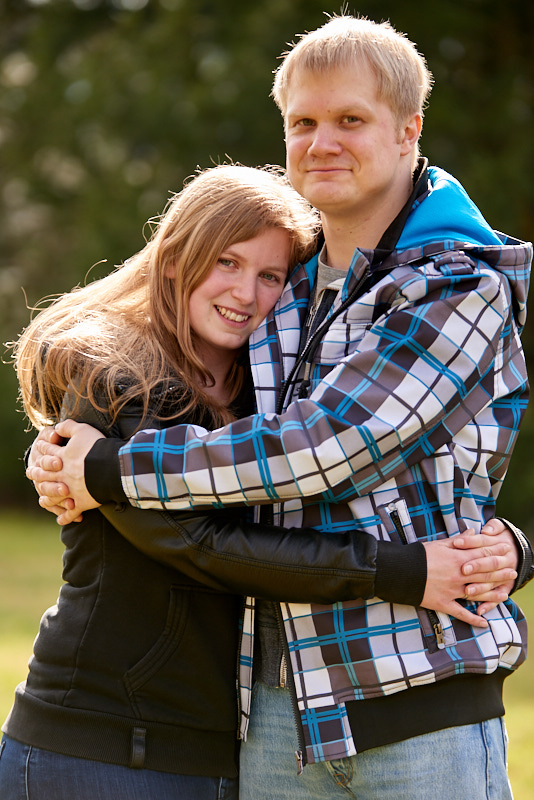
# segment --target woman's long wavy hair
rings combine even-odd
[[[37,429],[60,419],[63,398],[67,389],[74,389],[79,402],[84,397],[114,419],[124,405],[135,398],[141,401],[146,415],[153,390],[179,380],[183,388],[179,414],[200,406],[210,410],[216,424],[224,424],[233,415],[204,390],[214,380],[198,356],[188,314],[191,293],[205,280],[220,254],[228,245],[249,240],[270,227],[288,230],[290,237],[290,268],[311,255],[318,226],[318,216],[291,187],[279,167],[253,168],[233,164],[216,166],[198,173],[170,200],[162,216],[152,221],[152,234],[144,248],[104,278],[56,298],[32,320],[13,347],[23,408]],[[238,358],[226,380],[234,402],[242,388],[244,369]],[[70,417],[76,414],[77,403],[69,411]]]

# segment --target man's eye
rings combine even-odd
[[[308,118],[304,118],[299,120],[296,124],[299,126],[306,127],[311,127],[315,124],[313,119]]]

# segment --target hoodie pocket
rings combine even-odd
[[[187,622],[190,599],[190,593],[172,586],[170,595],[166,621],[161,633],[150,649],[124,676],[124,681],[131,701],[134,706],[139,717],[145,716],[146,712],[142,707],[150,695],[156,693],[158,677],[165,673],[169,664],[173,662],[175,655],[181,644]]]
[[[240,597],[215,591],[207,588],[181,584],[171,586],[167,606],[159,622],[154,619],[154,629],[160,628],[152,645],[140,659],[128,669],[123,678],[133,713],[138,718],[187,727],[204,727],[209,730],[234,730],[236,725],[236,707],[235,688],[239,615],[242,601]]]
[[[456,638],[450,617],[444,613],[418,607],[417,612],[425,645],[429,652],[435,652],[440,649],[456,644]],[[417,539],[411,520],[406,502],[399,498],[379,508],[379,514],[391,541],[399,541],[403,544],[415,543]]]

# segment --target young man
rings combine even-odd
[[[450,553],[451,539],[466,522],[477,530],[493,513],[527,401],[527,377],[518,333],[523,323],[532,246],[499,235],[490,228],[456,180],[417,156],[423,109],[432,79],[413,43],[387,25],[342,16],[303,37],[286,56],[277,73],[273,93],[285,119],[288,176],[296,189],[320,211],[325,242],[316,258],[293,274],[276,309],[253,337],[250,351],[260,413],[211,433],[188,425],[137,434],[120,451],[122,486],[113,457],[121,444],[99,440],[85,463],[89,492],[101,502],[125,496],[141,508],[186,508],[205,505],[260,504],[286,526],[310,525],[326,531],[369,531],[380,541],[396,545],[374,565],[377,585],[390,587],[373,598],[327,606],[258,603],[251,730],[242,750],[241,800],[353,797],[378,800],[509,797],[502,701],[502,680],[524,660],[526,630],[522,614],[512,602],[482,604],[489,626],[470,627],[469,603],[456,603],[439,565]],[[244,630],[243,716],[248,717],[253,630]],[[524,552],[515,589],[531,575],[531,554],[519,531],[516,540]],[[402,548],[423,541],[426,562],[404,558]],[[399,587],[408,568],[418,604]],[[75,511],[62,513],[65,521],[96,502],[78,503]],[[75,422],[57,428],[66,437],[78,431]],[[52,481],[54,476],[31,468],[31,478]],[[484,589],[469,587],[469,597],[485,600]],[[97,475],[107,457],[111,475]],[[297,749],[298,779],[289,751]],[[47,444],[42,451],[57,457],[59,451]],[[42,503],[57,512],[57,498]]]

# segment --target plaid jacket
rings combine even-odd
[[[532,247],[492,231],[456,180],[439,169],[429,168],[429,189],[416,201],[394,251],[373,267],[373,252],[356,250],[344,286],[313,340],[303,350],[300,340],[317,268],[317,258],[295,271],[274,311],[254,335],[250,349],[259,413],[211,433],[192,425],[136,434],[121,451],[122,485],[134,506],[184,509],[200,505],[275,504],[275,521],[288,526],[306,525],[328,531],[365,530],[380,539],[408,542],[453,536],[468,525],[477,529],[492,516],[529,396],[526,369],[519,336],[524,320]],[[490,674],[500,667],[511,671],[525,659],[526,625],[521,611],[509,600],[488,614],[489,628],[476,630],[454,619],[430,616],[426,610],[372,599],[326,605],[281,604],[308,761],[341,757],[355,753],[344,703],[377,697],[463,673]],[[248,707],[252,650],[253,602],[245,611],[241,695],[245,718]]]

